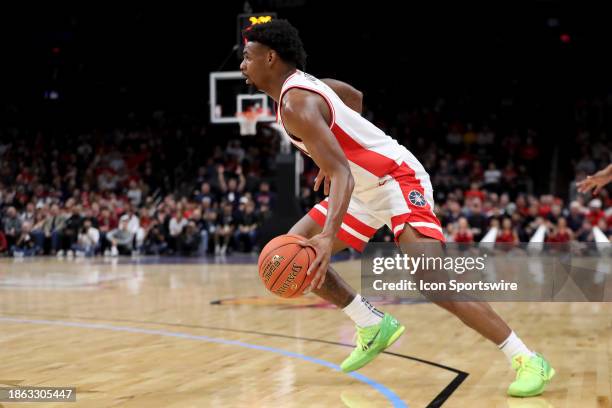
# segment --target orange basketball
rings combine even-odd
[[[312,281],[314,274],[307,276],[306,273],[311,263],[315,258],[315,251],[310,247],[302,247],[297,242],[307,239],[298,235],[286,234],[277,237],[271,240],[261,251],[258,262],[259,274],[266,288],[276,295],[286,298],[299,297]]]

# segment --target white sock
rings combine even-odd
[[[511,363],[514,356],[518,354],[526,354],[534,357],[535,353],[531,351],[515,333],[513,330],[506,340],[498,345],[499,349],[504,353],[507,358]]]
[[[358,327],[368,327],[380,323],[384,315],[384,313],[378,310],[373,306],[364,298],[362,298],[360,294],[357,294],[350,304],[342,309],[355,323]]]

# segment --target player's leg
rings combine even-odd
[[[320,289],[316,289],[312,292],[340,308],[345,308],[357,295],[356,291],[330,266],[326,275],[326,279]],[[308,214],[301,219],[290,229],[289,234],[296,234],[306,238],[310,238],[320,233],[323,228]],[[333,255],[348,247],[348,244],[335,237],[333,248]]]
[[[546,384],[554,376],[554,370],[542,356],[531,351],[487,302],[452,301],[433,301],[439,306],[454,314],[464,323],[495,344],[502,350],[517,372],[517,378],[508,389],[509,395],[522,397],[538,395],[543,391]],[[403,253],[410,255],[419,256],[424,252],[427,257],[444,257],[442,245],[438,240],[428,237],[406,223],[403,231],[397,239]]]
[[[434,303],[452,313],[460,319],[467,325],[489,340],[498,345],[504,342],[511,333],[511,329],[491,307],[487,302],[473,302],[463,301],[459,302],[449,301],[434,301]],[[445,257],[441,243],[437,240],[426,236],[422,234],[408,224],[406,224],[404,230],[398,238],[398,242],[403,253],[410,255],[420,256],[423,251],[429,251],[425,255],[431,257]],[[426,244],[418,246],[415,252],[414,244]]]
[[[334,269],[329,267],[323,286],[319,289],[315,289],[314,293],[326,300],[330,301],[340,308],[354,321],[357,331],[357,344],[350,356],[345,359],[340,367],[346,372],[357,370],[371,361],[381,352],[392,344],[401,336],[405,329],[394,317],[375,308],[364,298],[353,289]],[[366,212],[362,212],[358,200],[352,199],[342,225],[333,245],[334,254],[350,246],[361,252],[365,244],[374,233],[380,225],[380,221],[370,218]],[[309,238],[321,232],[325,221],[327,201],[323,201],[315,206],[309,213],[296,223],[289,233],[296,234]]]

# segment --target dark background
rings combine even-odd
[[[555,117],[562,122],[576,96],[607,93],[610,89],[608,50],[612,34],[608,13],[579,2],[536,1],[517,4],[495,2],[497,6],[434,4],[426,7],[394,2],[324,2],[302,0],[298,1],[250,1],[252,11],[275,11],[298,27],[309,55],[307,70],[320,77],[334,77],[351,82],[365,93],[367,102],[377,111],[395,111],[426,103],[440,96],[470,100],[474,110],[487,111],[505,95],[521,104],[524,116],[518,120],[532,120],[531,116]],[[129,112],[146,112],[159,109],[206,117],[208,72],[217,70],[230,52],[236,37],[236,15],[244,10],[244,1],[228,1],[202,6],[95,7],[78,9],[50,8],[6,11],[0,14],[1,94],[4,120],[36,120],[40,126],[53,121],[55,125],[90,126],[95,123],[112,126]],[[59,92],[59,100],[44,100],[44,94],[50,91]],[[236,69],[239,62],[232,55],[224,69]],[[18,117],[7,115],[7,109],[18,112]],[[562,42],[561,34],[569,35],[569,42]]]

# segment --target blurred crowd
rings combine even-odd
[[[201,149],[194,140],[206,137],[204,130],[191,131],[192,137],[186,137],[181,131],[162,128],[139,131],[81,135],[72,142],[38,134],[29,137],[16,137],[0,140],[0,253],[17,256],[50,255],[61,257],[88,256],[96,254],[111,256],[138,254],[222,255],[232,251],[254,252],[258,227],[271,216],[276,197],[267,179],[275,150],[266,148],[266,136],[251,142],[255,147],[246,147],[239,141],[230,140],[226,146],[214,145]],[[200,153],[207,157],[200,161]]]
[[[256,252],[259,227],[274,214],[278,186],[274,186],[275,158],[279,144],[274,131],[261,127],[256,137],[224,138],[210,135],[207,127],[166,121],[161,114],[152,125],[82,133],[68,137],[47,132],[28,133],[14,128],[1,129],[0,136],[0,253],[18,256],[40,255],[75,256],[136,254],[221,255],[234,251]],[[602,121],[594,125],[588,113],[582,113],[580,104],[576,108],[576,137],[567,166],[573,180],[566,182],[567,194],[537,194],[547,190],[551,172],[552,153],[535,127],[503,127],[501,118],[476,124],[451,114],[460,109],[444,101],[437,101],[433,106],[405,112],[392,121],[376,117],[368,110],[363,114],[405,145],[420,160],[431,176],[436,203],[435,211],[440,218],[448,242],[478,242],[495,226],[497,242],[527,242],[539,227],[545,226],[547,242],[594,241],[594,227],[612,238],[612,200],[606,188],[596,196],[577,193],[575,183],[611,162],[612,147]],[[318,170],[311,160],[305,160],[301,183],[300,205],[305,213],[324,196],[312,189]],[[389,230],[383,227],[373,238],[379,241],[393,240]]]

